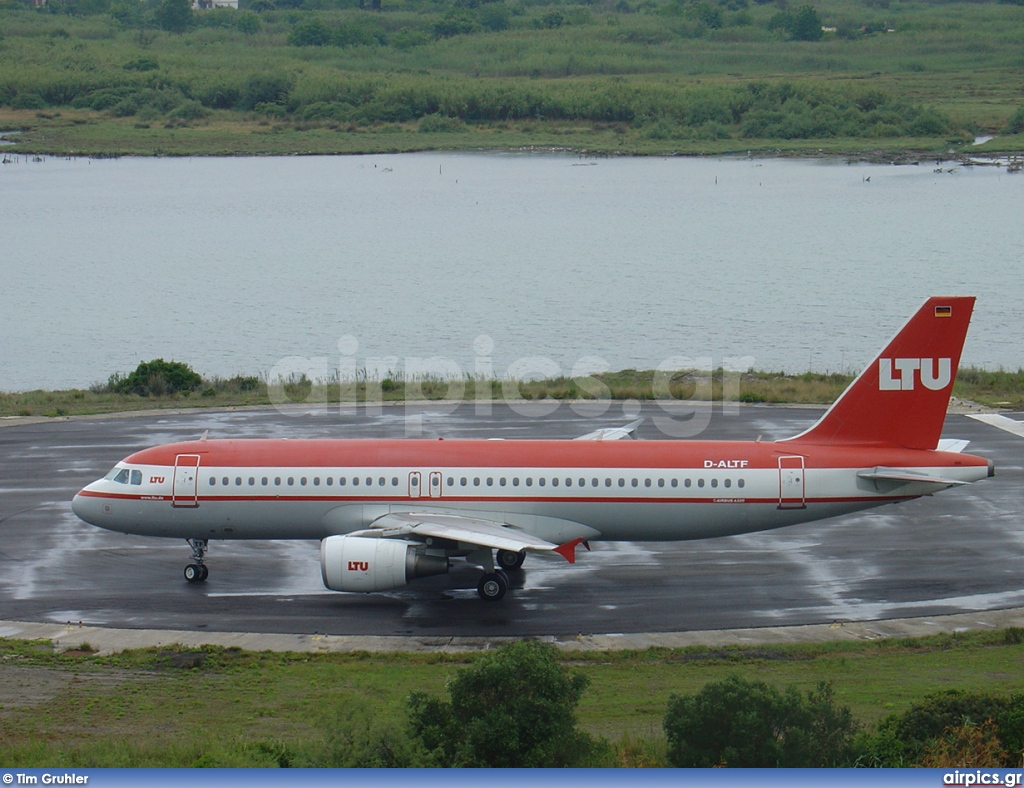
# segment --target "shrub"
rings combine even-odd
[[[290,45],[302,47],[307,46],[325,46],[331,43],[331,32],[325,23],[318,19],[313,19],[296,25],[288,36],[288,41]]]
[[[135,394],[142,396],[157,396],[192,391],[198,389],[202,383],[201,376],[184,363],[157,359],[140,363],[135,371],[126,376],[116,374],[110,377],[108,389],[116,393]]]
[[[1003,128],[1003,133],[1008,134],[1017,134],[1024,133],[1024,107],[1020,107],[1012,117],[1008,120],[1007,125]]]
[[[471,667],[461,671],[448,685],[450,700],[445,701],[422,693],[414,693],[409,700],[411,731],[420,740],[437,765],[452,767],[554,767],[592,765],[601,750],[601,746],[576,729],[575,709],[587,684],[586,677],[561,665],[553,646],[526,641],[504,646],[481,658]]]
[[[664,724],[669,746],[668,761],[675,767],[818,767],[844,765],[852,759],[851,739],[857,727],[848,708],[835,706],[830,685],[823,684],[805,697],[791,687],[784,692],[762,682],[732,676],[720,682],[710,683],[695,695],[670,697]]]
[[[929,755],[933,761],[941,760],[944,755],[963,747],[983,745],[990,754],[1001,748],[1019,754],[1024,748],[1024,696],[1016,695],[1008,698],[951,690],[931,695],[902,714],[889,716],[879,724],[877,731],[863,742],[861,760],[878,766],[902,766],[922,764]],[[1006,767],[1015,763],[1005,762]]]

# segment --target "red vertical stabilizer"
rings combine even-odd
[[[931,297],[895,336],[876,359],[861,373],[815,425],[787,442],[825,445],[883,445],[928,450],[935,449],[938,443],[975,301],[974,297]]]

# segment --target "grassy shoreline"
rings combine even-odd
[[[310,654],[255,652],[211,647],[189,651],[179,646],[129,651],[101,658],[85,647],[60,654],[49,642],[0,640],[0,674],[10,688],[0,709],[0,758],[7,766],[286,766],[279,756],[289,754],[288,765],[345,766],[382,738],[402,736],[405,700],[413,690],[443,695],[446,680],[480,656],[466,653]],[[847,706],[866,727],[943,689],[1004,695],[1024,691],[1022,631],[1012,629],[881,641],[747,647],[662,649],[628,652],[564,653],[558,658],[591,680],[577,712],[581,728],[610,742],[618,765],[663,765],[665,743],[661,727],[669,694],[693,693],[707,683],[732,675],[807,692],[823,680],[831,682],[838,703]]]
[[[555,121],[518,124],[467,125],[458,133],[423,133],[415,123],[396,123],[341,130],[315,125],[242,117],[238,113],[221,112],[202,124],[178,128],[133,123],[134,118],[116,118],[96,111],[68,108],[37,112],[0,108],[0,134],[8,133],[0,150],[9,157],[57,156],[89,158],[223,156],[363,155],[440,151],[474,152],[493,151],[563,152],[588,157],[625,156],[726,156],[740,153],[757,157],[839,157],[851,160],[903,164],[954,160],[968,163],[977,159],[997,159],[1024,155],[1024,135],[997,136],[981,145],[951,144],[948,139],[919,137],[799,139],[735,139],[703,140],[655,139],[640,129]]]
[[[100,388],[0,393],[0,417],[61,417],[147,410],[284,405],[295,403],[389,403],[472,400],[476,399],[541,401],[546,399],[570,402],[578,399],[727,401],[749,404],[831,404],[854,377],[846,374],[753,372],[724,376],[720,369],[714,373],[683,371],[669,375],[649,371],[625,370],[581,379],[559,378],[524,382],[494,379],[447,380],[430,378],[412,381],[390,378],[352,383],[331,382],[316,385],[304,378],[269,389],[265,381],[249,378],[205,380],[198,390],[159,396],[114,393]],[[1024,409],[1024,369],[990,371],[968,366],[960,370],[953,391],[953,396],[992,408]]]

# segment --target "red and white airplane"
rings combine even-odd
[[[74,496],[73,512],[92,525],[125,533],[186,539],[194,552],[184,576],[191,583],[207,579],[206,548],[211,539],[320,539],[323,582],[331,590],[373,592],[403,587],[413,579],[447,572],[453,556],[484,568],[477,592],[486,600],[502,599],[509,585],[505,571],[521,568],[526,553],[557,553],[574,563],[577,544],[600,540],[647,541],[700,539],[776,528],[916,498],[994,475],[990,460],[962,453],[967,441],[939,440],[974,301],[972,297],[930,298],[813,427],[794,437],[777,441],[622,441],[637,425],[601,430],[576,440],[201,440],[155,447],[132,454]]]

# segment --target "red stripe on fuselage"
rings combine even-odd
[[[237,468],[281,467],[370,468],[512,468],[551,469],[587,468],[713,470],[777,469],[779,456],[804,456],[807,468],[861,468],[881,465],[901,468],[986,465],[986,460],[971,455],[879,447],[835,447],[747,441],[617,441],[613,442],[549,440],[507,441],[471,440],[326,440],[239,439],[199,441],[166,445],[142,450],[125,459],[126,464],[174,466],[178,454],[200,455],[200,467]]]

